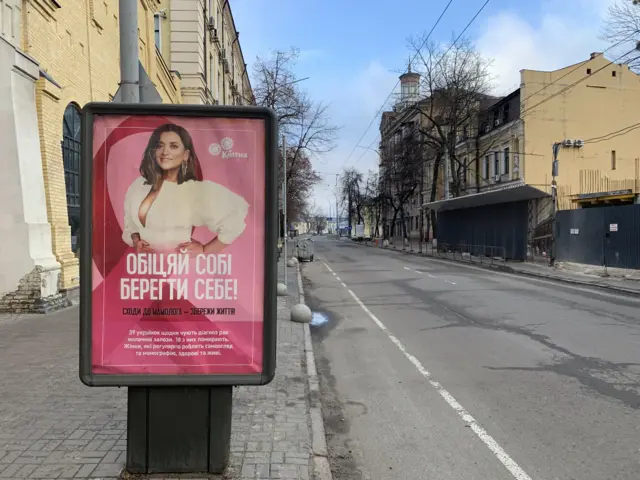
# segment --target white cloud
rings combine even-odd
[[[511,11],[500,12],[489,18],[476,42],[477,46],[481,53],[492,60],[496,86],[495,93],[504,94],[519,87],[521,69],[551,70],[561,68],[588,59],[591,52],[605,50],[606,46],[598,37],[604,16],[609,5],[614,0],[563,0],[563,2],[545,3],[544,8],[546,13],[536,20],[526,19]]]

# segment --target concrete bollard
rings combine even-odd
[[[291,309],[291,321],[301,323],[309,323],[312,318],[312,313],[309,307],[304,304],[300,303],[301,304],[294,305]]]
[[[278,283],[277,286],[277,296],[286,296],[287,294],[287,286],[283,283]]]
[[[388,248],[389,246],[389,241],[386,239],[385,239],[382,244],[383,248]]]
[[[289,258],[291,259],[288,259],[286,264],[288,268],[289,267],[295,267],[296,265],[293,258]]]

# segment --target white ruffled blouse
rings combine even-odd
[[[243,198],[225,187],[210,181],[188,181],[181,184],[165,181],[147,213],[144,227],[139,218],[139,207],[150,191],[151,185],[145,185],[145,178],[139,177],[130,186],[125,196],[123,239],[128,245],[133,246],[131,235],[137,232],[142,239],[149,243],[151,248],[162,250],[173,250],[181,243],[191,241],[192,227],[205,226],[211,231],[218,234],[220,241],[229,245],[244,232],[246,226],[245,220],[249,205]]]

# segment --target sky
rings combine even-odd
[[[321,213],[335,215],[336,175],[353,166],[365,174],[371,170],[377,170],[378,153],[365,147],[377,148],[379,140],[379,110],[384,104],[387,111],[394,101],[384,102],[396,86],[399,74],[405,70],[412,53],[408,40],[411,36],[425,34],[432,28],[449,0],[404,0],[399,3],[377,0],[229,0],[244,56],[250,72],[257,56],[266,57],[274,50],[300,49],[300,57],[295,67],[297,78],[310,77],[300,84],[315,101],[330,103],[329,113],[332,123],[341,127],[336,148],[332,152],[313,159],[314,169],[322,175],[322,181],[314,189],[311,201]],[[591,52],[602,51],[608,47],[599,37],[608,6],[617,0],[490,0],[487,5],[465,33],[474,43],[479,52],[490,60],[495,94],[505,94],[519,87],[521,69],[553,70],[588,59]],[[430,38],[436,42],[448,42],[460,33],[487,0],[454,0]],[[613,50],[608,57],[616,58]]]

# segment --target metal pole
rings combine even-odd
[[[448,147],[448,139],[449,137],[448,132],[448,128],[446,131],[446,140],[444,144],[444,163],[445,161],[444,170],[444,199],[448,200],[450,196],[450,168],[451,164],[449,156]]]
[[[340,218],[338,206],[338,201],[337,190],[339,174],[336,174],[336,192],[334,192],[334,194],[336,201],[336,232],[339,239],[340,235],[340,230],[339,226],[340,222]]]
[[[282,146],[283,168],[283,182],[282,186],[283,204],[283,212],[284,234],[283,251],[285,263],[284,274],[284,281],[285,285],[288,285],[287,280],[287,268],[286,264],[287,260],[287,249],[288,233],[287,210],[287,169],[286,146],[286,139],[285,135],[282,135]]]
[[[556,224],[557,206],[557,185],[556,178],[558,174],[558,154],[560,146],[560,143],[554,143],[552,153],[553,157],[552,164],[552,183],[551,185],[552,193],[552,242],[549,262],[550,266],[555,266],[556,248],[556,244],[557,228]]]
[[[140,103],[140,92],[139,88],[140,82],[139,74],[138,41],[138,2],[127,0],[119,0],[119,22],[120,44],[121,101],[124,103]]]

